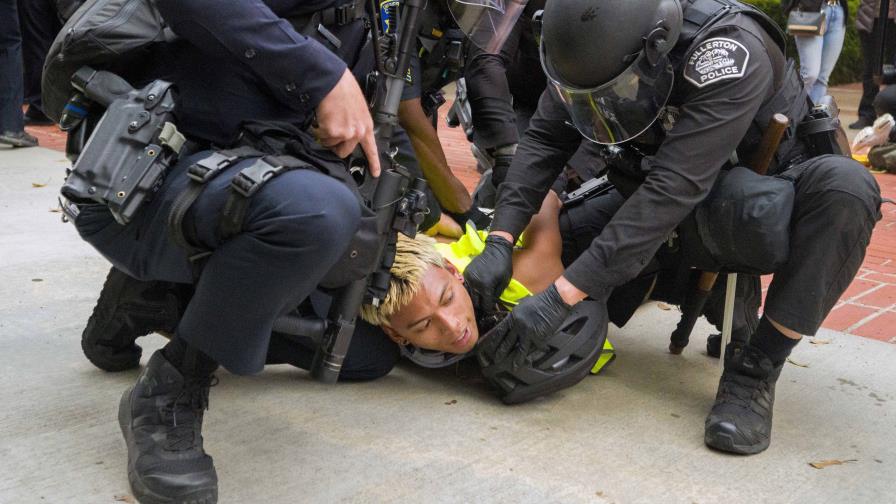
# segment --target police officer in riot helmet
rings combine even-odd
[[[785,360],[802,335],[813,335],[859,269],[875,223],[880,217],[880,191],[874,179],[856,162],[804,134],[796,125],[818,111],[811,106],[791,63],[784,60],[784,36],[769,18],[752,7],[733,0],[549,0],[542,17],[541,60],[550,82],[499,191],[495,217],[485,251],[470,264],[464,275],[474,294],[474,305],[489,307],[510,278],[512,244],[535,211],[554,177],[577,146],[581,136],[637,154],[640,163],[608,165],[617,191],[588,202],[608,217],[584,252],[546,291],[521,302],[479,350],[490,360],[524,359],[542,346],[574,304],[586,298],[605,299],[614,288],[635,277],[662,245],[674,241],[692,266],[705,270],[773,274],[762,319],[746,345],[729,345],[716,399],[705,423],[705,443],[712,448],[740,454],[758,453],[769,447],[775,387]],[[773,156],[766,177],[749,169],[772,116],[784,113],[792,124]]]

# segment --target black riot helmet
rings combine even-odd
[[[682,10],[679,0],[549,0],[546,5],[541,21],[542,27],[540,51],[543,69],[569,111],[574,124],[585,137],[600,144],[614,144],[624,142],[642,133],[657,119],[670,95],[673,82],[673,69],[667,55],[677,42],[682,27]]]

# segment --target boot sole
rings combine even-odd
[[[714,449],[730,453],[742,455],[750,455],[759,453],[766,450],[770,445],[770,438],[763,443],[755,445],[737,445],[730,436],[723,434],[717,434],[713,435],[705,434],[704,441],[707,446]]]
[[[128,455],[128,480],[135,498],[142,504],[217,504],[218,498],[217,488],[207,489],[201,489],[186,495],[172,498],[155,493],[146,486],[133,468],[135,461],[131,455],[137,453],[137,447],[130,426],[130,422],[126,412],[130,411],[130,398],[133,388],[127,388],[120,401],[118,417],[120,429],[126,442]]]

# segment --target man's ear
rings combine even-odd
[[[454,264],[447,260],[445,260],[444,268],[457,278],[462,283],[464,283],[464,278],[462,274]]]
[[[381,327],[385,334],[395,343],[403,346],[408,344],[408,340],[398,335],[398,334],[393,327],[383,324]]]

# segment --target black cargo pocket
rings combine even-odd
[[[747,273],[762,274],[772,273],[784,264],[789,256],[790,223],[792,214],[795,190],[791,181],[782,178],[760,175],[744,167],[736,167],[722,173],[708,197],[697,208],[694,215],[698,235],[704,247],[721,269]]]

